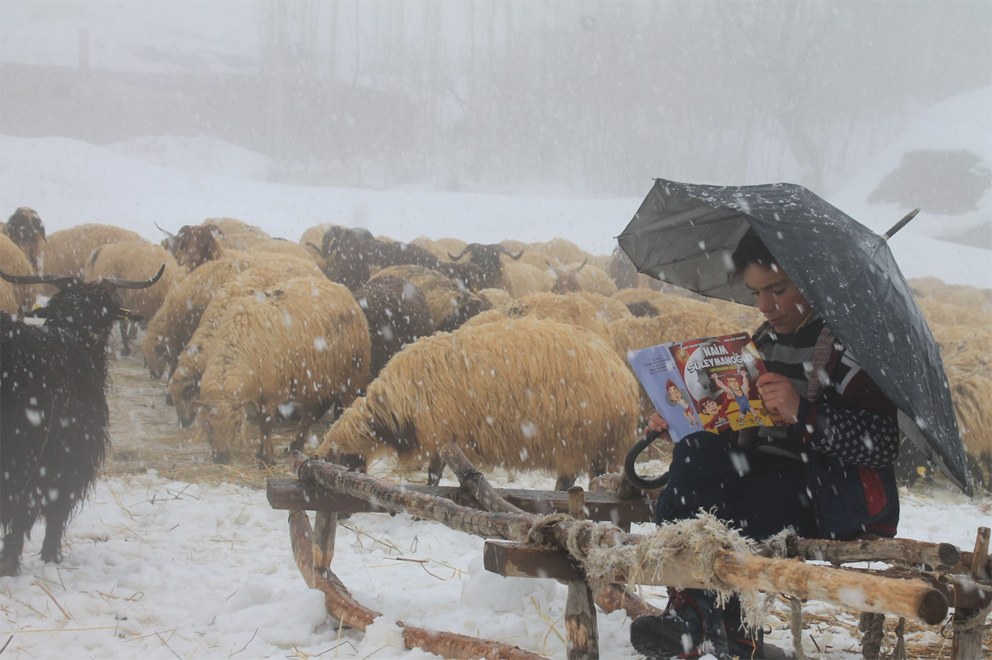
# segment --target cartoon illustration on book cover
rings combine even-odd
[[[688,422],[690,427],[698,427],[702,425],[697,417],[688,400],[688,394],[670,379],[666,383],[666,402],[673,407],[680,406],[683,408],[683,414]]]
[[[698,339],[672,344],[670,348],[694,406],[698,410],[705,429],[718,432],[728,426],[734,430],[752,426],[771,426],[783,423],[767,413],[753,383],[766,370],[747,332],[730,335]]]

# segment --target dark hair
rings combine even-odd
[[[731,279],[736,280],[742,277],[744,272],[749,265],[756,264],[766,268],[772,268],[778,261],[752,228],[747,229],[731,256],[734,270],[731,274]]]

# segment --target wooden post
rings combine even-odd
[[[312,540],[314,567],[318,570],[323,571],[329,569],[334,553],[334,546],[336,537],[337,521],[337,512],[316,512]]]
[[[599,660],[597,619],[592,591],[585,579],[568,581],[565,619],[567,638],[567,660]],[[569,507],[569,515],[576,520],[583,520],[585,516],[584,490],[580,487],[574,486],[568,489]]]
[[[966,660],[982,657],[982,642],[987,626],[984,620],[987,613],[983,610],[973,610],[956,607],[952,619],[953,634],[951,652],[951,660]],[[971,577],[977,581],[986,580],[985,565],[988,554],[990,538],[990,528],[981,526],[978,530],[974,552],[972,556]]]

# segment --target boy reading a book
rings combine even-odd
[[[657,524],[694,517],[699,510],[709,511],[759,542],[789,526],[802,537],[847,540],[866,534],[893,537],[900,514],[893,466],[900,444],[895,408],[845,348],[835,338],[754,231],[749,229],[732,255],[735,273],[748,286],[767,321],[754,334],[754,342],[768,370],[754,382],[767,410],[792,423],[785,426],[752,428],[736,433],[694,433],[674,446],[668,485],[657,500]],[[697,657],[707,650],[720,657],[765,657],[760,629],[752,639],[740,629],[740,604],[735,597],[724,609],[716,608],[714,593],[701,590],[670,589],[669,606],[662,616],[642,616],[631,624],[631,641],[637,651],[651,657]],[[663,433],[668,425],[657,413],[649,421],[650,428]]]

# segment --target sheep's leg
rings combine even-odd
[[[23,551],[25,539],[35,520],[35,516],[18,516],[14,517],[7,532],[3,537],[3,548],[0,552],[0,576],[12,576],[18,573],[20,566],[20,557]]]
[[[436,486],[439,484],[445,464],[442,456],[437,453],[431,453],[428,468],[428,486]]]
[[[258,424],[261,432],[260,447],[256,456],[263,466],[268,467],[275,465],[274,452],[272,442],[272,432],[273,420],[271,415],[264,412],[259,415]]]
[[[130,347],[129,326],[129,322],[124,319],[119,320],[122,345],[121,356],[129,356],[131,353]]]
[[[331,400],[322,401],[313,409],[304,406],[301,411],[301,418],[297,427],[297,432],[294,440],[290,446],[290,450],[297,451],[302,451],[306,443],[310,428],[315,421],[323,416],[331,405]]]

